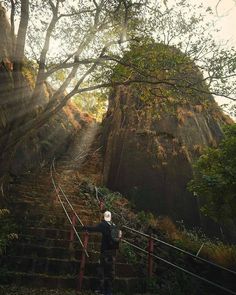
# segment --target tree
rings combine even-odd
[[[216,221],[225,223],[230,219],[235,220],[236,212],[236,124],[233,125],[225,127],[224,132],[224,138],[218,148],[208,148],[195,164],[194,169],[194,177],[189,186],[190,191],[194,192],[202,200],[202,212]]]
[[[13,1],[5,0],[5,4],[11,8],[12,39],[14,43],[13,55],[14,63],[15,91],[20,87],[19,75],[25,56],[35,62],[35,86],[32,92],[30,112],[34,109],[37,115],[32,118],[15,130],[7,141],[6,151],[32,130],[41,126],[52,116],[56,113],[75,95],[116,85],[136,83],[164,83],[176,88],[175,81],[170,77],[164,81],[154,81],[150,73],[146,72],[145,76],[135,80],[129,79],[125,81],[113,81],[109,79],[110,74],[117,63],[121,63],[126,67],[138,72],[138,68],[127,61],[122,60],[124,50],[127,50],[130,43],[139,42],[145,37],[152,38],[157,42],[177,47],[199,66],[204,74],[203,80],[210,88],[200,89],[205,94],[219,94],[234,99],[236,83],[234,83],[236,62],[234,49],[224,49],[214,41],[212,36],[209,32],[209,23],[204,24],[203,20],[208,12],[202,11],[202,7],[191,7],[186,0],[178,0],[171,6],[167,6],[168,1],[159,2],[150,0],[86,0],[82,1],[68,0],[41,0],[33,1],[29,0]],[[65,78],[57,83],[55,91],[49,103],[41,108],[38,103],[45,81],[53,81],[54,77],[63,69]],[[181,78],[185,85],[181,90],[197,89],[197,85],[185,74]],[[15,24],[19,20],[19,28],[15,39]],[[166,65],[162,64],[164,70]],[[141,63],[145,63],[144,59]]]

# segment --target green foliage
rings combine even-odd
[[[137,251],[133,250],[135,249],[129,245],[125,243],[121,243],[119,251],[120,251],[120,252],[126,259],[129,263],[134,264],[138,262],[138,260]]]
[[[153,214],[151,212],[139,211],[137,214],[137,218],[140,223],[145,225],[146,226],[152,226],[154,222],[155,218]]]
[[[16,225],[14,224],[10,215],[10,211],[7,209],[0,209],[0,256],[4,253],[9,242],[13,240],[18,238],[17,234],[15,233],[16,227]]]
[[[25,60],[22,69],[22,73],[26,80],[29,84],[29,86],[33,89],[35,85],[35,79],[37,71],[38,65],[33,61]]]
[[[99,190],[99,198],[102,198],[104,200],[105,206],[107,210],[114,211],[114,203],[118,201],[122,196],[119,192],[114,192],[109,190],[108,188],[104,187],[100,187]]]
[[[194,167],[194,178],[189,184],[189,190],[196,193],[201,199],[203,204],[202,208],[202,212],[216,221],[224,222],[226,223],[230,218],[235,219],[236,213],[236,124],[225,127],[224,132],[225,136],[218,148],[208,148],[202,156],[198,160]]]
[[[191,59],[174,46],[168,46],[164,44],[157,44],[151,38],[147,38],[142,40],[139,45],[135,44],[131,44],[129,51],[125,53],[121,64],[117,65],[111,78],[112,82],[116,82],[121,81],[125,82],[129,81],[138,81],[130,86],[137,95],[141,102],[148,104],[155,104],[158,100],[158,104],[163,111],[175,111],[180,102],[182,103],[187,103],[196,104],[207,101],[212,101],[206,85],[203,81],[203,76],[197,67]]]
[[[94,92],[92,93],[85,93],[80,95],[76,95],[73,100],[77,106],[78,106],[81,111],[86,112],[90,115],[94,117],[97,121],[101,122],[105,113],[107,109],[107,101],[108,101],[106,93],[98,92]]]

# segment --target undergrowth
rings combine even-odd
[[[16,233],[16,225],[12,219],[10,212],[8,209],[0,209],[0,256],[5,253],[7,245],[12,241],[18,238],[18,236]]]
[[[224,243],[218,239],[213,240],[209,238],[200,231],[198,230],[189,230],[184,227],[184,225],[178,226],[168,217],[156,217],[151,213],[142,211],[134,213],[132,206],[127,199],[122,197],[121,193],[113,192],[106,188],[99,188],[107,209],[113,211],[114,220],[122,225],[129,225],[136,228],[141,231],[146,232],[152,232],[162,239],[180,248],[190,252],[193,254],[197,254],[202,257],[225,267],[231,267],[235,268],[236,264],[236,246]],[[130,252],[129,248],[125,246],[125,251]],[[131,255],[128,254],[132,260]]]

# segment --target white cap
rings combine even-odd
[[[110,222],[111,220],[111,212],[109,211],[105,211],[104,214],[104,220]]]

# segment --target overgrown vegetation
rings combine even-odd
[[[41,294],[48,295],[75,295],[77,294],[76,290],[54,289],[38,288],[31,288],[15,286],[13,285],[9,286],[5,285],[7,286],[0,286],[0,294],[3,295],[43,295]],[[83,295],[93,295],[94,293],[88,291],[84,291],[80,294]]]
[[[0,256],[5,253],[6,249],[6,246],[12,241],[18,238],[17,234],[16,233],[16,226],[11,217],[10,212],[8,209],[0,209]]]
[[[89,115],[94,117],[99,122],[101,122],[105,113],[107,109],[107,94],[102,92],[98,92],[96,93],[86,93],[78,95],[75,96],[73,100],[82,112],[87,112]]]
[[[236,246],[223,243],[223,242],[218,239],[211,239],[199,230],[190,230],[185,228],[184,224],[177,225],[168,217],[156,217],[151,213],[142,211],[135,213],[130,202],[119,193],[113,192],[105,188],[100,188],[99,191],[101,191],[105,202],[106,208],[113,212],[114,219],[117,224],[130,226],[140,231],[154,233],[157,237],[170,243],[195,255],[197,254],[200,248],[201,248],[199,255],[204,258],[223,266],[228,267],[235,267],[236,263]],[[124,245],[124,251],[129,259],[137,259],[130,247]],[[127,232],[129,238],[131,237]]]
[[[224,138],[220,143],[218,148],[208,148],[195,164],[194,169],[194,177],[189,186],[190,191],[194,192],[200,198],[202,205],[201,210],[203,214],[208,216],[218,222],[222,222],[226,224],[231,221],[235,221],[236,211],[236,124],[224,128]]]
[[[138,96],[142,103],[149,104],[155,104],[157,99],[162,111],[174,111],[180,103],[183,104],[187,104],[191,103],[193,105],[201,103],[212,103],[212,98],[203,79],[202,74],[194,63],[188,56],[175,47],[168,46],[164,44],[158,44],[150,38],[147,38],[140,41],[139,45],[135,44],[131,44],[129,50],[125,52],[122,62],[123,63],[116,66],[111,78],[113,82],[132,80],[141,81],[147,81],[144,83],[131,84],[131,88],[137,92]],[[151,83],[154,81],[159,81],[155,83]]]

